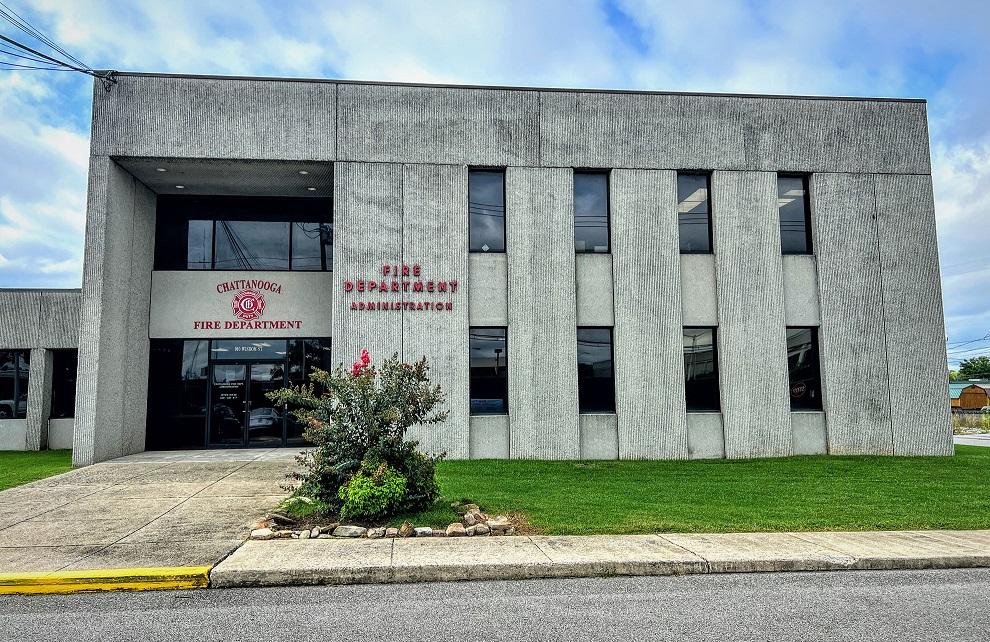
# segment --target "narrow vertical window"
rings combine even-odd
[[[716,345],[716,328],[695,328],[685,327],[683,331],[683,346],[686,404],[687,411],[720,411],[720,402]]]
[[[30,350],[12,350],[10,351],[0,351],[0,419],[25,418],[26,414],[30,365]]]
[[[579,411],[585,413],[615,413],[615,395],[613,361],[612,328],[594,328],[586,327],[577,329],[577,348]]]
[[[575,172],[573,185],[575,252],[606,253],[610,251],[609,207],[608,173],[603,172]]]
[[[819,362],[817,328],[811,327],[803,328],[791,327],[786,330],[787,339],[790,406],[792,410],[822,410],[822,405],[820,368]]]
[[[680,253],[712,253],[710,194],[710,177],[705,174],[678,173],[677,178],[677,207],[680,249]]]
[[[468,188],[469,210],[469,252],[505,252],[505,175],[503,171],[489,170],[470,170]]]
[[[778,203],[781,237],[781,248],[783,254],[812,254],[810,210],[806,176],[797,176],[777,175]]]
[[[77,356],[77,350],[53,350],[52,400],[50,414],[51,418],[74,418],[77,367],[78,363]]]
[[[470,414],[508,414],[507,377],[507,329],[503,327],[472,327],[469,334],[470,340]]]
[[[189,220],[188,225],[187,250],[187,270],[211,270],[213,266],[213,234],[214,224],[212,220]]]

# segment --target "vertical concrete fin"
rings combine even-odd
[[[614,343],[619,457],[631,459],[660,458],[686,458],[688,454],[688,437],[685,405],[679,245],[676,209],[676,173],[672,171],[632,170],[614,170],[611,175],[615,320]]]
[[[768,172],[719,172],[712,176],[712,213],[719,321],[718,334],[718,361],[726,451],[727,458],[791,455],[793,450],[789,411],[787,359],[780,232],[776,193],[776,174]]]
[[[510,168],[506,172],[506,212],[509,295],[509,327],[508,331],[509,377],[510,450],[512,458],[568,459],[580,457],[580,438],[578,421],[575,268],[573,236],[573,183],[570,169]]]
[[[27,393],[25,450],[40,450],[47,448],[47,428],[50,415],[53,373],[53,351],[45,349],[35,348],[30,351],[29,380]]]

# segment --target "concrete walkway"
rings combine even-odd
[[[981,434],[977,435],[958,435],[954,437],[954,443],[960,445],[969,445],[990,447],[990,434]]]
[[[0,492],[0,573],[69,571],[83,569],[195,566],[212,566],[242,543],[249,534],[251,524],[281,501],[288,494],[280,488],[293,464],[293,449],[260,449],[144,453],[82,468]]]
[[[740,572],[990,567],[990,531],[925,531],[921,532],[861,532],[678,534],[618,536],[531,536],[357,540],[291,540],[249,541],[213,569],[210,575],[211,587],[232,587],[578,577],[595,577],[619,575],[659,575]]]

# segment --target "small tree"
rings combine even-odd
[[[435,424],[447,418],[448,412],[436,410],[444,401],[440,386],[430,383],[426,358],[410,364],[401,362],[397,354],[375,367],[366,348],[347,371],[338,365],[332,372],[314,369],[308,383],[271,392],[267,396],[278,404],[289,404],[294,414],[305,427],[304,435],[315,447],[298,459],[307,470],[294,476],[302,481],[302,492],[321,501],[332,510],[339,511],[348,492],[342,490],[358,475],[362,493],[368,493],[368,478],[361,471],[391,469],[405,479],[405,491],[398,502],[394,496],[395,483],[381,491],[392,493],[388,501],[380,505],[389,507],[389,513],[425,508],[436,500],[438,493],[435,477],[435,463],[445,455],[429,456],[417,450],[418,442],[404,438],[411,426]],[[393,475],[381,475],[382,479],[394,479]]]
[[[960,361],[958,372],[959,380],[978,379],[990,378],[990,357],[986,356],[978,356]]]

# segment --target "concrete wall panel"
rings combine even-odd
[[[468,268],[469,317],[471,326],[487,326],[504,327],[508,325],[508,259],[506,253],[492,254],[470,253],[468,257]]]
[[[679,256],[680,269],[682,322],[684,326],[718,326],[718,310],[715,269],[715,258],[713,254],[683,254]]]
[[[483,89],[346,84],[339,87],[339,154],[341,159],[382,162],[443,163],[504,166],[509,165],[538,165],[539,146],[539,98],[537,92]]]
[[[763,172],[714,172],[712,179],[714,242],[719,313],[718,342],[719,373],[726,454],[729,458],[784,456],[793,453],[789,413],[787,361],[780,238],[775,174]]]
[[[580,457],[580,438],[578,420],[576,336],[575,265],[573,246],[573,197],[570,171],[561,169],[509,168],[506,173],[508,278],[509,284],[509,412],[511,419],[510,453],[513,458],[570,459]]]
[[[44,349],[32,349],[30,355],[30,364],[26,413],[26,442],[25,446],[27,450],[38,450],[46,448],[48,439],[47,428],[50,414],[53,370],[53,351]]]
[[[617,418],[615,414],[580,414],[579,419],[581,444],[580,453],[580,459],[599,459],[612,460],[619,458],[619,450],[617,426]]]
[[[886,333],[886,349],[894,455],[951,455],[953,451],[946,367],[946,356],[932,185],[930,176],[876,176],[876,187],[883,309]]]
[[[670,171],[617,170],[612,172],[613,233],[613,268],[615,279],[615,319],[614,342],[617,413],[620,457],[634,459],[661,458],[687,458],[688,450],[684,384],[682,323],[678,313],[681,308],[681,284],[678,236],[675,211],[676,175]]]
[[[510,455],[510,424],[508,415],[480,415],[470,417],[470,459],[508,459]]]
[[[829,452],[833,454],[891,454],[893,450],[880,271],[873,177],[847,174],[815,175],[811,183],[821,314],[820,341],[824,407],[828,414]]]
[[[77,348],[80,322],[81,295],[79,290],[45,290],[41,292],[40,307],[40,331],[36,347],[55,349]]]
[[[11,349],[27,349],[38,345],[41,292],[36,290],[0,290],[0,347]]]
[[[61,419],[50,419],[48,425],[48,448],[52,450],[69,449],[73,448],[73,434],[74,418],[63,418]]]
[[[450,458],[468,459],[470,440],[469,413],[469,351],[468,264],[467,169],[463,166],[406,165],[403,170],[403,254],[406,263],[421,265],[424,279],[458,280],[458,292],[429,295],[407,293],[403,299],[412,301],[428,299],[453,302],[453,310],[444,312],[408,311],[403,314],[403,351],[405,360],[413,361],[425,356],[430,364],[433,381],[440,385],[446,396],[446,408],[450,414],[445,423],[415,428],[410,436],[419,439],[425,451],[446,452]]]
[[[794,443],[794,455],[814,455],[827,454],[828,446],[826,416],[824,412],[796,412],[791,412],[791,421]]]
[[[78,347],[79,313],[81,302],[80,290],[73,289],[59,290],[39,289],[0,289],[0,349],[28,349],[32,348],[65,349]]]
[[[690,459],[720,459],[725,457],[725,448],[722,419],[722,414],[715,412],[697,412],[687,414],[689,455]]]
[[[612,326],[614,322],[613,291],[612,254],[575,254],[576,280],[576,307],[577,325],[582,326]]]
[[[819,289],[818,284],[816,258],[812,255],[783,255],[782,260],[784,305],[786,324],[790,326],[818,326],[820,322]]]
[[[0,419],[0,451],[22,451],[26,450],[27,432],[26,419]]]
[[[323,82],[161,77],[123,75],[110,92],[106,92],[98,81],[94,82],[92,152],[94,156],[110,155],[160,157],[309,160],[333,160],[335,156],[336,84]]]

